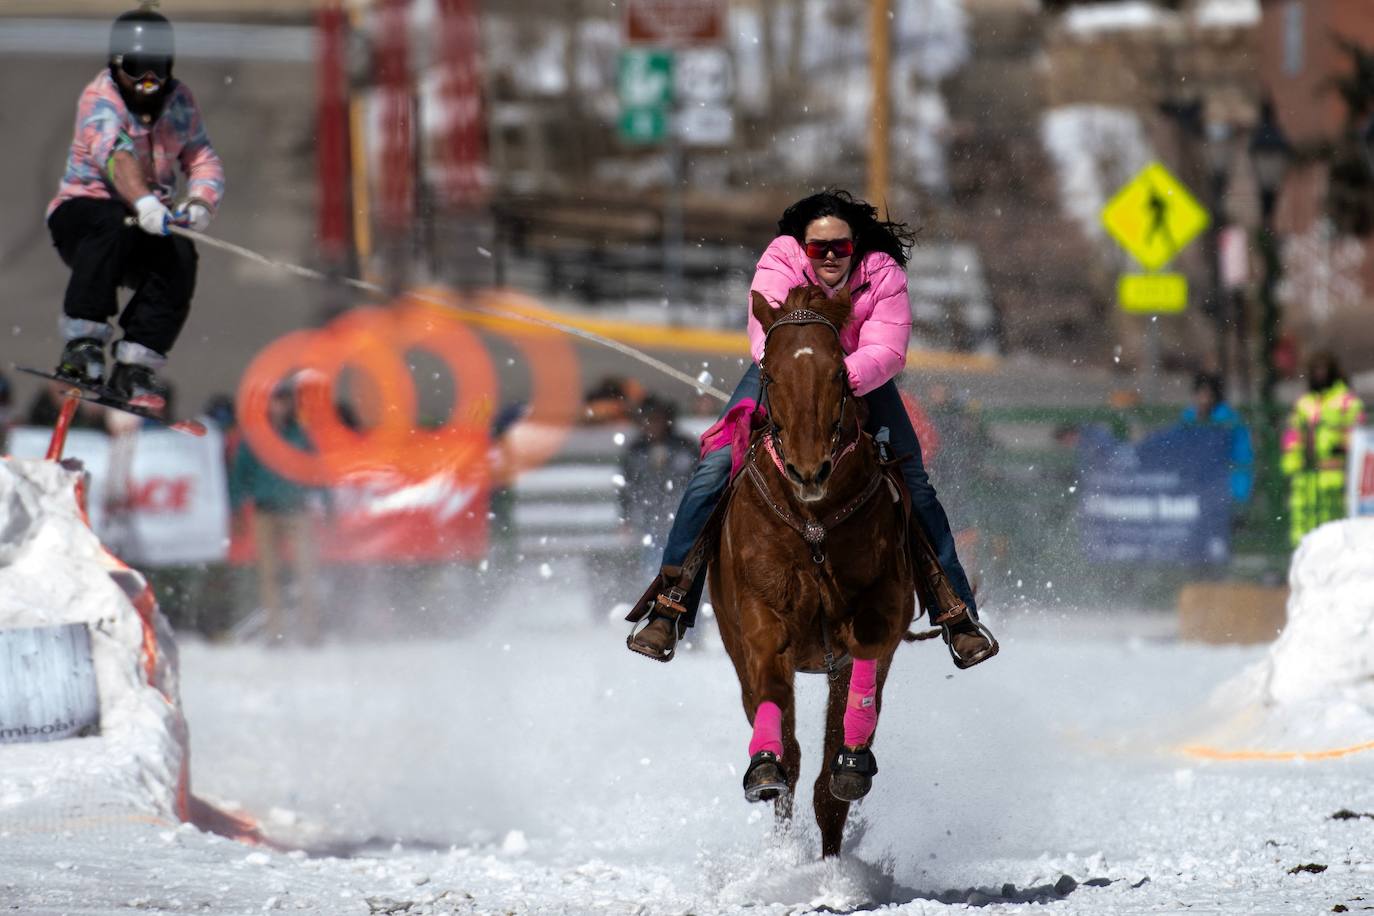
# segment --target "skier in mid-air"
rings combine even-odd
[[[54,245],[71,271],[60,326],[65,342],[56,374],[90,386],[104,386],[112,395],[135,405],[158,409],[164,405],[168,387],[158,376],[185,322],[195,284],[197,261],[195,246],[187,238],[169,234],[169,224],[204,232],[220,201],[224,184],[222,163],[212,147],[191,91],[172,76],[174,49],[171,22],[146,7],[117,17],[111,31],[108,66],[83,90],[79,100],[74,136],[58,193],[48,207],[47,222]],[[117,294],[121,284],[134,290],[119,320],[124,333],[113,349],[115,365],[107,380],[105,347],[114,335],[109,319],[119,313]],[[174,205],[178,165],[187,178],[183,202]]]

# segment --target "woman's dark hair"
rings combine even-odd
[[[910,248],[915,244],[915,232],[905,223],[879,219],[877,208],[841,189],[832,189],[815,194],[798,201],[786,209],[778,224],[778,234],[790,236],[804,244],[807,225],[817,219],[831,216],[844,220],[851,228],[856,251],[854,256],[856,260],[873,251],[880,251],[889,255],[902,267],[906,266]]]

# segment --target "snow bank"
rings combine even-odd
[[[1220,724],[1211,727],[1205,740],[1221,748],[1246,748],[1266,753],[1318,755],[1374,741],[1374,519],[1354,519],[1324,524],[1303,539],[1291,562],[1287,626],[1263,659],[1220,687],[1207,706],[1208,716]]]
[[[1194,10],[1194,20],[1200,27],[1231,28],[1243,28],[1259,26],[1261,15],[1259,0],[1201,0]]]
[[[1070,8],[1065,14],[1063,20],[1064,27],[1072,34],[1085,37],[1098,35],[1107,32],[1160,27],[1173,19],[1176,15],[1144,0],[1124,0],[1124,2],[1104,3]]]
[[[1143,30],[1157,30],[1184,21],[1180,14],[1160,7],[1146,0],[1118,0],[1120,1],[1073,7],[1064,14],[1062,21],[1067,32],[1081,39],[1093,39],[1107,34]],[[1186,16],[1197,28],[1252,28],[1259,24],[1261,14],[1259,0],[1198,0]]]
[[[106,551],[86,523],[76,496],[82,472],[53,462],[10,458],[0,461],[0,630],[87,623],[100,703],[101,735],[39,744],[0,744],[0,819],[10,822],[27,811],[38,818],[73,817],[115,807],[171,819],[183,812],[187,736],[178,695],[177,669],[171,630],[157,610],[145,580]]]

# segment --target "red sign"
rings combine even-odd
[[[190,497],[195,481],[192,477],[169,478],[156,476],[140,481],[130,481],[128,496],[128,503],[123,508],[135,511],[157,513],[178,513],[185,512],[190,502]]]
[[[625,35],[628,42],[676,45],[721,42],[725,34],[727,7],[724,0],[625,0]]]
[[[329,490],[329,509],[317,513],[316,536],[322,561],[342,564],[379,563],[403,564],[444,562],[461,559],[475,561],[487,555],[489,491],[485,481],[468,474],[437,473],[427,480],[415,481],[399,476],[360,474]],[[230,562],[249,563],[256,553],[249,508],[236,519],[230,547]]]

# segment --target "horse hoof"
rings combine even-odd
[[[751,757],[751,762],[744,776],[743,785],[745,796],[748,802],[770,801],[781,797],[789,788],[778,756],[769,751],[760,751]]]
[[[850,774],[832,774],[829,786],[832,796],[841,801],[850,802],[858,801],[867,795],[871,789],[872,783],[871,778]]]
[[[869,748],[842,748],[831,765],[830,793],[840,801],[851,802],[859,800],[868,794],[872,786],[872,778],[878,771],[876,759]]]

